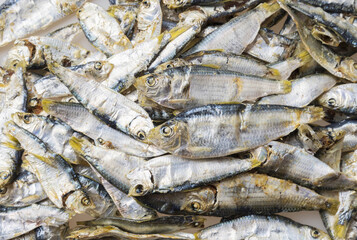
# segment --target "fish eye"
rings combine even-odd
[[[172,68],[172,65],[171,64],[167,64],[166,67],[167,68]]]
[[[97,141],[102,145],[103,145],[105,141],[101,138],[98,138]]]
[[[6,193],[7,192],[7,188],[5,186],[4,188],[0,188],[0,194],[2,195]]]
[[[171,127],[167,126],[163,126],[162,128],[161,126],[160,133],[165,137],[170,137],[173,133],[173,131]]]
[[[146,82],[147,86],[151,87],[155,86],[157,82],[155,78],[151,76],[149,77],[147,77]]]
[[[38,103],[38,99],[37,98],[34,98],[30,99],[29,105],[32,107],[36,106]]]
[[[135,186],[135,192],[138,194],[142,194],[144,190],[144,186],[140,184],[139,184]]]
[[[357,63],[354,63],[353,65],[354,69],[357,69]]]
[[[85,197],[84,196],[81,200],[81,203],[85,206],[89,206],[90,205],[90,201],[89,198]]]
[[[150,2],[147,0],[145,0],[141,3],[147,8],[151,7],[150,6]]]
[[[94,66],[95,69],[99,71],[100,70],[102,69],[102,63],[100,62],[96,62]]]
[[[314,238],[318,238],[320,236],[320,232],[318,230],[314,229],[312,230],[311,231],[311,236]]]
[[[194,227],[199,227],[201,224],[199,222],[195,222],[194,225]]]
[[[197,211],[201,209],[201,204],[198,202],[192,202],[191,204],[191,208],[193,211]]]
[[[146,135],[144,131],[143,130],[139,130],[141,131],[138,131],[137,136],[140,140],[144,140],[146,137]]]
[[[28,124],[29,123],[31,122],[31,116],[27,114],[25,116],[24,114],[23,120],[24,118],[24,122]]]
[[[336,99],[332,98],[330,98],[330,100],[329,98],[327,102],[329,106],[334,106],[336,103]]]

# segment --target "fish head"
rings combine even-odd
[[[184,6],[190,3],[192,1],[188,0],[163,0],[163,3],[170,9],[179,8]]]
[[[185,216],[184,222],[185,226],[195,228],[200,228],[204,227],[204,223],[206,219],[198,216]]]
[[[193,190],[194,191],[188,191],[185,200],[180,208],[181,211],[184,211],[188,213],[198,214],[202,214],[209,213],[215,206],[216,200],[216,196],[217,192],[215,188],[211,186],[207,186],[202,188]]]
[[[339,69],[341,73],[342,72],[349,78],[354,82],[356,82],[357,80],[357,62],[351,58],[346,58],[342,61],[341,61]]]
[[[312,227],[306,226],[302,226],[300,229],[301,233],[302,231],[304,236],[305,234],[305,238],[303,239],[318,240],[331,240],[331,239],[328,234],[318,229]]]
[[[129,179],[130,185],[129,196],[142,196],[152,192],[154,186],[153,183],[153,177],[151,173],[148,169],[139,167],[135,169],[127,174],[127,178]]]
[[[148,142],[151,143],[159,148],[172,153],[178,151],[183,148],[185,148],[188,140],[188,132],[187,128],[186,123],[172,119],[158,126],[151,130],[148,136]]]
[[[139,116],[132,120],[129,125],[129,133],[137,139],[145,142],[147,141],[147,136],[149,135],[150,129],[151,131],[154,127],[152,120],[148,117],[140,115]]]
[[[193,9],[189,9],[179,14],[179,17],[180,21],[179,25],[191,26],[195,25],[199,27],[199,29],[196,30],[200,33],[200,25],[201,27],[207,18],[207,16],[206,14],[202,9],[198,8],[191,8]]]
[[[333,33],[324,26],[320,24],[315,24],[312,28],[311,33],[313,37],[321,42],[326,45],[337,47],[338,47],[341,41],[336,34]]]
[[[85,192],[79,189],[72,192],[70,193],[65,200],[65,204],[66,208],[71,210],[79,214],[87,212],[95,208],[95,204],[93,202]]]
[[[158,23],[160,22],[156,20],[161,16],[161,10],[160,1],[158,0],[142,0],[139,6],[139,12],[137,16],[137,25],[138,29],[143,30],[145,30],[152,26],[153,24]]]
[[[107,61],[92,61],[94,62],[87,63],[85,72],[90,75],[96,79],[107,79],[114,67],[114,64],[111,63]]]
[[[346,96],[341,89],[338,89],[334,88],[324,94],[318,98],[318,103],[323,106],[327,108],[336,110],[343,109],[345,104],[346,99],[344,99]]]
[[[39,131],[45,127],[46,123],[45,119],[40,116],[37,115],[32,113],[18,112],[11,114],[11,116],[13,121],[19,126],[31,132],[36,134],[35,132]]]
[[[157,66],[155,70],[155,73],[160,73],[166,70],[167,69],[179,67],[186,66],[190,65],[191,64],[183,59],[179,58],[175,58],[175,59],[170,60]]]
[[[166,74],[158,74],[154,73],[137,78],[135,84],[133,85],[147,97],[157,102],[159,102],[165,100],[169,95],[171,91],[171,85],[172,77]]]

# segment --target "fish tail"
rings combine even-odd
[[[321,107],[317,107],[311,106],[310,107],[306,107],[303,111],[300,119],[300,123],[311,123],[322,119],[325,115],[325,114],[322,108]]]
[[[75,137],[71,137],[69,141],[70,146],[72,147],[74,151],[82,155],[85,155],[85,153],[82,148],[83,144],[84,141]]]
[[[301,66],[306,64],[310,62],[312,59],[311,55],[305,50],[301,52],[297,55],[297,57],[300,61],[300,64]]]
[[[283,80],[279,82],[279,87],[282,93],[287,93],[291,92],[292,86],[291,87],[291,82],[287,80]]]
[[[275,68],[269,68],[269,76],[270,76],[275,79],[281,79],[281,74],[279,70]]]
[[[16,150],[22,150],[22,147],[18,144],[20,143],[13,142],[7,141],[9,142],[1,142],[0,144],[8,148]]]
[[[56,102],[52,100],[47,99],[43,99],[41,102],[42,107],[45,112],[49,113],[51,112],[51,108]]]

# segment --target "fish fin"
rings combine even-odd
[[[56,101],[55,101],[48,99],[42,99],[41,103],[42,107],[42,108],[45,112],[49,113],[51,112],[50,108],[51,110],[51,106],[55,105]]]
[[[212,151],[212,148],[208,147],[200,146],[191,146],[187,148],[189,149],[188,150],[191,152],[203,152]]]
[[[303,51],[299,53],[296,57],[299,59],[300,59],[300,66],[304,65],[310,62],[312,59],[311,55],[305,50],[303,50]]]
[[[191,101],[188,99],[173,99],[166,101],[171,104],[176,104],[185,103]]]
[[[273,79],[279,79],[281,78],[281,74],[279,70],[275,68],[269,68],[269,75],[273,77],[275,78]]]
[[[190,27],[186,26],[182,27],[176,28],[178,27],[176,27],[170,30],[169,33],[171,36],[170,40],[168,41],[171,41],[178,37],[179,36],[183,33],[187,31]]]
[[[181,113],[182,111],[179,110],[175,110],[175,112],[174,110],[172,114],[175,116]]]
[[[53,163],[50,159],[43,156],[38,155],[33,153],[29,153],[38,159],[39,160],[40,160],[45,163],[55,168],[56,168],[53,164]]]
[[[202,239],[198,236],[199,234],[199,232],[197,232],[193,234],[194,238],[194,240],[200,240]]]
[[[287,80],[283,80],[279,82],[281,92],[286,94],[287,93],[291,92],[292,88],[291,82]]]
[[[0,144],[8,148],[16,150],[22,150],[22,147],[17,143],[12,142],[8,141],[9,142],[1,142]]]
[[[75,137],[71,137],[69,141],[70,146],[73,148],[74,151],[82,155],[85,155],[85,153],[82,148],[83,142],[84,141]]]
[[[200,66],[207,67],[217,69],[221,69],[221,66],[213,64],[203,64]]]

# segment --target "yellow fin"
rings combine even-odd
[[[283,93],[287,93],[291,92],[292,89],[291,82],[287,80],[283,80],[281,81],[280,82],[280,89]]]
[[[330,214],[335,215],[338,210],[340,202],[339,201],[339,200],[333,198],[329,198],[329,199],[326,204],[326,209]]]
[[[169,33],[171,36],[170,41],[174,40],[176,38],[189,29],[191,27],[185,26],[183,27],[176,27],[170,30]]]
[[[304,108],[304,112],[302,117],[306,117],[306,119],[302,119],[305,121],[302,123],[311,123],[322,119],[325,115],[323,108],[319,107],[311,106]]]
[[[43,99],[41,102],[42,107],[45,112],[50,113],[51,111],[50,109],[52,108],[50,107],[56,104],[56,101],[51,100],[47,99]]]
[[[203,64],[200,66],[208,67],[216,69],[221,69],[221,66],[213,64]]]
[[[269,74],[272,76],[274,76],[274,78],[280,79],[281,75],[279,70],[274,68],[269,68]]]
[[[17,151],[22,150],[22,148],[19,144],[12,142],[1,142],[0,144],[8,148],[17,150],[19,150]]]
[[[43,162],[55,168],[57,167],[55,165],[54,167],[53,161],[50,160],[50,159],[43,156],[38,155],[33,153],[28,153],[32,155]]]
[[[310,54],[305,50],[301,51],[296,57],[299,59],[300,59],[300,64],[301,66],[304,65],[312,60],[312,58]]]
[[[69,141],[70,146],[76,151],[74,152],[76,152],[82,155],[85,155],[85,153],[82,148],[83,142],[84,141],[75,137],[71,137]]]

